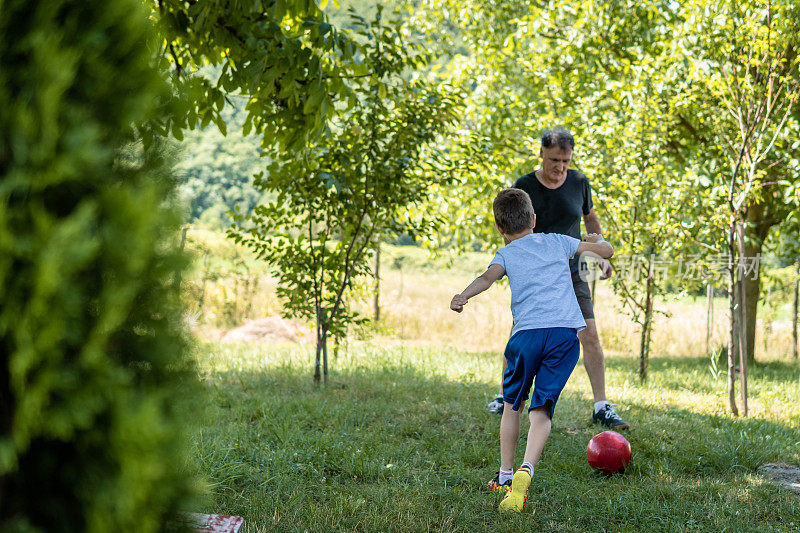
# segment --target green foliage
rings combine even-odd
[[[276,145],[299,151],[320,134],[328,131],[328,120],[336,114],[336,103],[349,96],[345,78],[356,65],[351,62],[357,45],[332,26],[314,1],[306,0],[249,0],[234,2],[223,0],[199,0],[191,3],[180,0],[159,0],[152,3],[152,14],[164,39],[159,45],[160,66],[165,72],[172,69],[174,86],[190,102],[186,110],[159,124],[160,133],[172,133],[180,140],[184,129],[206,126],[213,122],[224,134],[228,128],[221,114],[228,94],[239,94],[247,99],[244,135],[254,132],[262,135],[264,149]],[[207,65],[220,67],[219,76],[215,81],[196,74],[197,69]]]
[[[354,95],[329,136],[314,146],[308,157],[273,161],[255,184],[262,190],[277,193],[276,201],[260,206],[229,233],[234,239],[251,247],[258,256],[273,265],[280,280],[279,294],[286,300],[288,314],[318,321],[318,348],[324,345],[327,332],[339,336],[357,317],[347,309],[345,294],[358,279],[370,273],[369,253],[383,233],[428,232],[437,222],[424,212],[415,210],[427,197],[431,184],[445,182],[449,176],[430,167],[437,160],[436,139],[455,119],[456,96],[421,80],[408,82],[401,76],[407,68],[419,68],[425,64],[426,56],[416,47],[404,41],[404,33],[399,19],[384,21],[380,10],[371,24],[354,14],[358,29],[356,35],[364,44],[364,54],[356,59],[364,64],[365,76],[349,80],[348,90]]]
[[[698,110],[690,120],[696,130],[708,132],[706,147],[709,154],[721,162],[720,204],[729,207],[729,211],[745,210],[750,203],[761,200],[770,187],[764,184],[776,164],[790,161],[796,155],[790,147],[778,142],[789,130],[797,128],[797,123],[792,121],[793,107],[800,93],[800,79],[797,49],[800,44],[800,8],[794,3],[768,3],[753,1],[723,2],[713,14],[708,8],[708,1],[686,3],[685,23],[677,27],[676,42],[693,61],[681,64],[674,58],[675,68],[683,80],[676,85],[682,98],[694,104],[693,109]]]
[[[777,200],[789,182],[797,180],[796,172],[787,169],[786,162],[793,158],[785,142],[778,143],[788,132],[797,131],[799,123],[790,120],[800,91],[800,76],[797,50],[800,45],[800,12],[797,3],[747,1],[725,2],[715,6],[712,14],[707,1],[686,3],[686,23],[678,28],[677,41],[692,58],[691,62],[674,62],[680,68],[681,92],[699,104],[694,122],[709,133],[705,151],[720,163],[720,171],[713,181],[716,191],[716,212],[727,216],[727,255],[732,266],[741,258],[760,252],[767,229],[785,218],[786,209]],[[735,412],[733,375],[734,355],[740,342],[749,361],[754,362],[753,346],[756,314],[757,286],[745,280],[741,269],[728,268],[728,282],[730,326],[729,351],[729,389],[731,410]],[[749,291],[747,306],[738,305]],[[747,414],[746,394],[743,396],[744,409]],[[733,289],[742,286],[742,292]]]
[[[737,69],[742,93],[769,94],[762,84],[777,83],[778,77],[798,79],[796,47],[796,5],[787,2],[772,5],[771,19],[760,2],[737,2],[721,6],[705,1],[684,3],[664,2],[641,3],[598,0],[577,5],[567,2],[534,3],[425,2],[416,19],[437,39],[449,36],[440,29],[449,18],[459,20],[458,35],[469,46],[466,55],[454,55],[447,69],[452,79],[473,89],[467,108],[466,125],[474,134],[467,142],[479,145],[467,157],[480,168],[478,181],[471,170],[463,176],[464,194],[457,199],[465,205],[460,243],[470,243],[469,235],[487,235],[488,217],[469,217],[476,207],[473,197],[485,198],[486,180],[505,185],[531,167],[539,147],[536,140],[543,127],[563,124],[575,134],[579,144],[572,161],[596,183],[598,211],[603,218],[615,189],[601,182],[613,174],[620,179],[637,179],[620,166],[615,151],[641,152],[631,146],[633,127],[646,114],[660,136],[645,157],[657,155],[674,181],[689,180],[693,198],[683,218],[705,220],[696,239],[721,252],[727,223],[719,207],[727,200],[724,173],[731,168],[728,149],[735,144],[738,127],[719,92],[725,88],[724,75]],[[800,146],[778,136],[771,161],[781,166],[764,166],[785,190],[798,191],[792,166]],[[747,59],[751,68],[762,62],[767,44],[778,52],[778,61],[761,65],[761,77],[747,75]],[[797,110],[785,125],[789,130],[797,126]],[[754,186],[755,199],[763,198],[766,192]],[[774,132],[779,119],[767,126]],[[779,104],[777,86],[772,101]],[[762,156],[769,143],[761,142]],[[748,60],[748,44],[754,54]],[[717,16],[720,6],[726,13]],[[767,71],[774,75],[771,83]]]
[[[369,20],[373,18],[379,8],[386,12],[392,12],[398,9],[404,3],[399,0],[390,0],[377,3],[372,0],[339,0],[335,2],[328,1],[326,6],[323,8],[331,23],[338,28],[352,30],[358,30],[358,21],[351,16],[351,11],[353,11],[363,18]]]
[[[188,254],[194,258],[192,264],[183,277],[182,292],[191,321],[198,325],[226,329],[240,325],[248,319],[267,317],[280,314],[282,308],[274,292],[274,280],[269,277],[268,266],[254,257],[250,251],[228,239],[222,231],[212,231],[192,227],[187,230],[185,247]]]
[[[230,131],[224,136],[217,127],[208,126],[205,130],[188,131],[180,145],[182,155],[180,163],[176,167],[176,174],[181,183],[180,192],[184,203],[188,206],[187,221],[199,221],[205,225],[217,228],[229,227],[231,219],[228,213],[237,210],[243,213],[249,213],[262,196],[253,186],[253,177],[269,160],[261,158],[260,139],[254,135],[245,137],[241,133],[246,114],[237,104],[223,109],[221,115]],[[234,105],[241,99],[235,98]]]
[[[232,3],[216,0],[202,0],[190,3],[177,0],[163,0],[149,3],[163,41],[153,44],[160,68],[167,73],[176,91],[184,96],[187,106],[149,124],[154,132],[173,136],[184,143],[186,156],[179,169],[184,178],[182,189],[190,210],[187,219],[212,227],[227,227],[231,221],[228,212],[238,208],[241,214],[248,214],[261,196],[251,185],[252,177],[265,163],[258,163],[259,153],[274,158],[283,157],[287,148],[293,152],[301,152],[322,135],[330,134],[330,119],[345,108],[341,104],[355,97],[349,91],[348,78],[365,75],[364,63],[352,60],[359,44],[331,24],[323,11],[313,2],[298,0],[285,2],[252,0]],[[365,6],[357,2],[343,2],[341,7],[335,2],[326,6],[336,25],[353,26],[353,21],[344,9],[353,4],[360,11],[375,11],[375,6]],[[199,129],[203,132],[187,133],[186,129]],[[228,132],[240,131],[244,135],[233,134],[228,138]]]
[[[133,143],[133,126],[154,117],[155,104],[168,96],[144,45],[151,37],[143,10],[138,0],[66,2],[56,0],[33,2],[5,1],[0,10],[0,336],[0,528],[4,531],[158,531],[195,489],[186,472],[179,396],[191,391],[178,295],[174,287],[184,263],[173,240],[178,219],[170,209],[173,185],[161,152]]]

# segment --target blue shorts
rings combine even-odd
[[[523,403],[528,399],[530,390],[533,384],[533,395],[528,409],[549,405],[549,416],[552,418],[555,405],[579,358],[580,348],[576,329],[559,327],[524,330],[519,331],[511,337],[504,351],[507,362],[503,384],[503,400],[513,405],[513,410],[518,411]]]

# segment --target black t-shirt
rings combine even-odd
[[[536,224],[533,231],[543,233],[559,233],[581,240],[581,218],[592,210],[593,206],[589,182],[585,175],[573,169],[569,169],[564,183],[556,189],[547,188],[538,180],[533,172],[521,177],[515,181],[512,187],[524,190],[530,196],[536,216]],[[577,256],[570,261],[573,272],[578,271]]]

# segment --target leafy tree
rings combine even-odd
[[[595,164],[613,160],[606,152],[624,149],[625,136],[618,138],[627,123],[627,106],[640,104],[636,90],[644,84],[630,81],[652,73],[653,67],[638,69],[632,60],[638,56],[656,57],[665,44],[668,28],[656,29],[664,25],[662,11],[668,12],[669,2],[646,4],[594,1],[576,6],[567,2],[501,2],[488,4],[476,2],[425,3],[429,31],[438,39],[442,37],[439,30],[448,14],[459,13],[460,40],[468,45],[468,55],[454,57],[448,68],[454,81],[472,89],[467,104],[466,126],[474,135],[463,137],[473,148],[462,148],[465,158],[480,169],[463,173],[461,194],[446,209],[465,213],[457,218],[459,228],[447,228],[444,232],[465,234],[459,243],[469,243],[472,236],[488,237],[492,230],[491,217],[471,217],[468,213],[478,205],[486,205],[487,191],[509,184],[518,176],[529,171],[538,157],[538,138],[542,129],[563,124],[577,136],[580,146],[573,155],[573,163],[596,183],[612,170]],[[648,111],[657,120],[663,122],[666,115],[655,97],[657,107]],[[664,127],[668,135],[662,142],[673,150],[671,129]],[[598,211],[603,212],[604,190],[599,186]],[[657,96],[664,87],[660,85],[652,90]]]
[[[147,45],[153,39],[144,10],[138,0],[68,2],[49,0],[33,2],[10,0],[0,7],[0,330],[0,531],[157,531],[194,490],[186,476],[180,399],[189,383],[178,294],[173,285],[184,263],[171,239],[178,221],[169,207],[174,185],[158,150],[143,151],[134,141],[134,126],[154,117],[154,103],[168,98],[163,82],[152,68]]]
[[[788,3],[765,4],[755,1],[715,3],[712,16],[707,0],[684,4],[693,26],[684,25],[679,40],[693,56],[684,91],[695,94],[696,100],[704,104],[707,123],[711,124],[715,135],[707,150],[726,163],[724,196],[720,195],[720,206],[725,205],[728,214],[727,239],[730,336],[728,345],[729,367],[728,391],[730,408],[736,415],[734,372],[736,352],[740,355],[741,395],[744,413],[747,414],[747,361],[752,361],[755,316],[751,317],[751,327],[745,328],[747,295],[745,288],[747,273],[741,261],[748,257],[745,235],[746,223],[760,250],[767,229],[777,221],[762,222],[765,200],[776,197],[770,170],[781,156],[774,157],[773,152],[779,139],[784,135],[800,90],[797,49],[800,44],[800,13],[796,4]],[[754,316],[758,284],[751,308]],[[745,334],[749,328],[753,333],[750,340]]]
[[[233,2],[218,0],[156,0],[149,3],[151,15],[163,40],[156,57],[160,69],[168,74],[174,89],[186,104],[182,108],[153,119],[144,131],[145,143],[149,142],[153,133],[182,140],[187,129],[202,129],[203,134],[189,135],[186,160],[180,169],[186,179],[183,189],[190,204],[190,218],[199,219],[205,212],[204,222],[224,226],[228,224],[227,212],[238,206],[246,213],[260,198],[250,185],[259,152],[252,150],[250,140],[257,138],[263,149],[260,153],[273,158],[284,155],[284,151],[303,152],[309,143],[329,129],[328,122],[337,112],[336,104],[349,96],[345,77],[360,74],[360,66],[350,61],[358,45],[329,23],[323,11],[327,2],[318,3],[306,0],[248,0]],[[223,140],[229,128],[240,130],[244,139]],[[214,123],[222,138],[206,127]]]
[[[186,109],[158,123],[156,130],[163,134],[171,132],[180,140],[184,129],[215,123],[223,134],[228,130],[222,113],[228,94],[238,94],[246,99],[243,134],[254,132],[261,135],[264,149],[273,149],[276,145],[300,152],[319,135],[328,131],[328,122],[337,112],[337,103],[351,96],[344,79],[360,67],[350,61],[356,50],[356,44],[330,24],[318,5],[311,0],[245,0],[234,2],[223,0],[157,0],[152,4],[152,17],[157,21],[164,43],[159,55],[161,69],[173,71],[172,82],[189,103]],[[198,69],[209,65],[220,68],[216,81],[197,74]]]
[[[377,244],[378,236],[387,232],[401,232],[410,228],[423,232],[431,228],[436,221],[422,212],[417,219],[409,219],[409,208],[420,204],[427,198],[431,184],[447,180],[448,176],[429,167],[436,162],[436,139],[455,119],[456,97],[420,79],[408,81],[402,76],[407,69],[426,65],[427,55],[408,42],[399,18],[384,20],[380,8],[370,24],[354,14],[358,36],[364,44],[364,55],[356,59],[362,61],[369,76],[350,80],[348,89],[356,96],[351,107],[336,120],[330,136],[315,144],[308,157],[274,161],[255,183],[261,190],[278,193],[274,202],[259,206],[229,233],[234,239],[249,246],[258,256],[273,265],[279,280],[279,293],[286,301],[286,308],[289,315],[315,319],[317,326],[317,344],[314,379],[327,378],[327,339],[329,335],[342,336],[345,327],[359,319],[348,309],[347,295],[359,279],[370,275],[370,257]]]
[[[640,69],[636,81],[622,91],[623,101],[630,103],[624,116],[616,112],[600,114],[598,123],[603,121],[610,135],[608,150],[592,150],[593,142],[589,142],[587,164],[600,177],[596,190],[603,203],[604,221],[615,244],[617,273],[610,279],[623,304],[623,309],[640,328],[639,357],[639,377],[643,382],[647,376],[656,296],[666,292],[671,276],[678,275],[674,262],[694,236],[698,225],[692,216],[698,209],[693,192],[693,181],[687,178],[687,173],[672,157],[665,143],[667,123],[662,119],[651,83],[653,79],[647,69]]]

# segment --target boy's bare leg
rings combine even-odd
[[[519,438],[521,419],[520,415],[521,411],[514,411],[512,403],[504,402],[504,407],[500,427],[501,469],[507,471],[513,470],[514,459],[517,443]]]
[[[500,503],[499,509],[504,512],[520,512],[525,504],[533,470],[533,466],[538,461],[551,430],[551,422],[549,416],[549,410],[546,406],[532,409],[529,414],[531,424],[528,434],[524,463],[513,475],[511,489]],[[504,418],[506,411],[510,411],[511,404],[506,404],[504,408]]]
[[[530,425],[528,434],[524,461],[529,463],[535,466],[539,459],[551,431],[551,420],[549,416],[549,409],[546,405],[532,409],[529,413]]]

